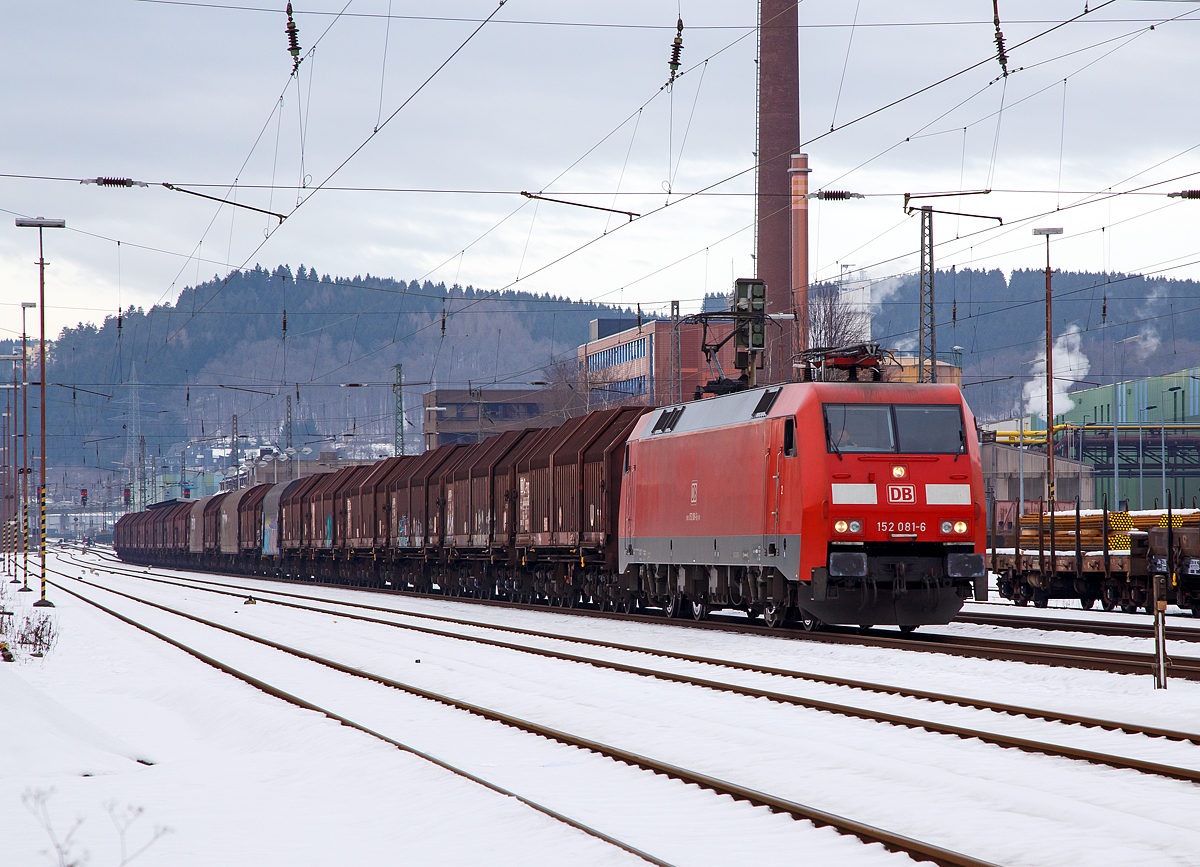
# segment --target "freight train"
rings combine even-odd
[[[1134,511],[1082,510],[1077,507],[1074,511],[1041,511],[1020,516],[1014,548],[992,547],[989,566],[998,576],[997,584],[1000,595],[1022,606],[1046,607],[1051,598],[1078,598],[1083,609],[1091,609],[1098,600],[1104,609],[1135,613],[1140,607],[1152,614],[1155,598],[1174,603],[1200,619],[1200,509],[1171,509]]]
[[[771,625],[897,625],[903,630],[951,621],[967,597],[986,598],[984,495],[978,441],[972,415],[956,385],[849,382],[794,382],[663,407],[623,407],[596,411],[552,427],[507,431],[474,444],[443,445],[416,456],[402,456],[273,485],[266,484],[195,500],[173,500],[124,516],[115,527],[114,548],[126,562],[298,580],[625,611],[655,608],[669,616],[703,619],[715,609],[738,609]]]

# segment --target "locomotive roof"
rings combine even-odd
[[[807,382],[803,383],[782,383],[691,402],[666,406],[653,410],[640,420],[629,440],[647,439],[730,426],[756,420],[794,415],[806,404],[814,409],[823,403],[864,403],[939,404],[963,405],[961,390],[954,384],[879,383],[857,382]],[[660,423],[665,423],[666,430],[655,432]]]

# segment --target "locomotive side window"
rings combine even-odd
[[[896,452],[896,441],[890,406],[875,404],[826,404],[824,408],[827,439],[829,451],[839,453],[846,452],[861,453]]]
[[[906,453],[955,454],[966,452],[965,435],[960,407],[952,405],[895,405],[894,409],[899,442],[899,452]]]
[[[795,426],[795,419],[790,417],[785,420],[783,450],[784,457],[796,457]]]

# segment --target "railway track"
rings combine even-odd
[[[1104,623],[1096,621],[1046,617],[1018,614],[1012,615],[970,612],[958,614],[953,622],[1012,628],[1025,628],[1049,631],[1066,631],[1118,637],[1153,638],[1153,627],[1149,625],[1120,623]],[[1173,641],[1200,642],[1200,628],[1167,625],[1167,639]]]
[[[879,630],[856,630],[845,628],[829,628],[820,630],[782,629],[747,622],[740,618],[714,615],[705,620],[665,619],[655,615],[595,611],[587,608],[549,608],[545,605],[469,597],[450,597],[407,590],[378,590],[374,591],[419,598],[442,599],[453,598],[456,602],[522,610],[551,611],[558,613],[661,624],[665,622],[690,628],[721,630],[746,634],[765,635],[833,644],[847,644],[916,651],[944,653],[957,656],[1089,669],[1124,674],[1151,674],[1154,666],[1153,654],[1095,648],[1085,648],[1062,645],[1037,645],[1030,642],[926,633],[899,636]],[[1200,657],[1181,656],[1168,659],[1169,677],[1200,681]],[[205,572],[232,578],[271,581],[276,579],[232,573]],[[343,589],[363,589],[347,585],[316,582],[294,582]],[[131,566],[106,553],[103,558],[133,572]]]
[[[337,602],[269,588],[258,588],[256,599],[280,606],[339,617],[582,664],[757,698],[766,698],[774,702],[994,744],[1003,747],[1105,765],[1200,783],[1200,771],[1108,754],[873,709],[810,698],[723,681],[522,644],[347,612],[348,608],[555,641],[691,663],[718,669],[735,669],[863,691],[983,710],[998,714],[1031,718],[1064,725],[1075,725],[1119,731],[1126,734],[1200,743],[1200,734],[1190,733],[984,701],[977,699],[826,676],[642,647],[412,612],[354,602]],[[175,581],[127,571],[131,578],[244,599],[248,589],[192,578]],[[338,606],[339,610],[291,601],[281,601],[273,596]],[[116,594],[120,591],[76,579]]]
[[[68,576],[70,580],[315,664],[543,738],[593,753],[621,764],[639,768],[744,802],[821,826],[827,826],[868,843],[878,843],[892,851],[901,852],[918,861],[930,861],[943,867],[996,867],[992,863],[826,811],[607,744],[358,668],[188,613],[175,608]],[[56,588],[272,696],[326,716],[506,796],[513,797],[536,810],[653,864],[668,865],[664,860],[554,810],[359,723],[335,711],[309,701],[190,646],[59,581],[51,581]]]

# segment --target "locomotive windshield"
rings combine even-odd
[[[828,451],[836,453],[956,454],[965,452],[965,437],[960,407],[952,405],[825,404],[824,411]]]

